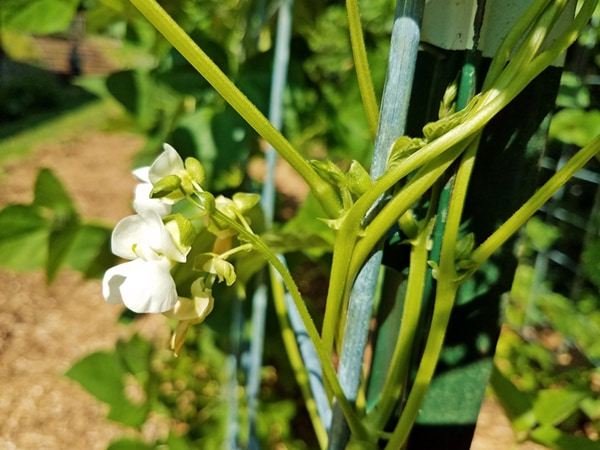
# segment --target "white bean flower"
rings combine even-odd
[[[174,262],[184,263],[190,247],[184,243],[189,239],[182,239],[179,228],[177,238],[168,230],[178,228],[173,225],[167,227],[157,212],[150,210],[142,214],[126,217],[119,222],[113,231],[111,245],[114,254],[130,261],[111,268],[105,273],[103,280],[103,294],[107,302],[115,304],[124,303],[127,308],[138,313],[159,313],[173,309],[178,299],[175,283],[169,272]]]

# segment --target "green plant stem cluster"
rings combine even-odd
[[[291,275],[272,250],[252,230],[216,211],[217,218],[238,231],[241,239],[248,243],[268,261],[279,274],[293,298],[321,362],[325,383],[333,399],[339,403],[355,441],[374,443],[383,438],[388,440],[387,449],[398,449],[405,445],[436,367],[449,319],[459,287],[502,245],[579,169],[600,150],[600,136],[585,147],[510,218],[480,245],[463,247],[459,230],[470,178],[479,147],[479,139],[483,128],[535,78],[551,64],[575,41],[597,6],[598,0],[584,0],[567,29],[549,43],[548,36],[568,4],[568,0],[535,0],[500,46],[490,68],[481,93],[474,97],[464,110],[447,116],[428,126],[427,137],[408,154],[395,155],[393,150],[386,172],[351,204],[331,181],[323,178],[268,121],[154,0],[131,1],[240,114],[305,180],[337,228],[323,328],[319,334]],[[334,352],[342,340],[349,294],[359,270],[388,231],[398,222],[407,231],[411,253],[404,315],[391,366],[378,400],[370,410],[358,410],[344,395],[332,362]],[[419,306],[424,294],[430,254],[431,233],[436,220],[435,205],[430,206],[428,214],[419,221],[410,219],[411,208],[448,177],[450,170],[456,170],[441,243],[440,259],[433,271],[435,280],[434,309],[424,350],[415,378],[408,392],[403,392],[409,357],[421,311]],[[357,1],[349,0],[347,4],[354,58],[366,112],[371,130],[376,130],[376,107],[360,25]],[[390,434],[383,431],[402,398],[406,398],[399,419]],[[371,215],[373,205],[390,192],[394,192],[381,209]],[[306,388],[306,377],[300,376],[298,382]],[[435,202],[436,194],[429,197]]]

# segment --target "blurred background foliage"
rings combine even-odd
[[[135,165],[146,164],[156,156],[163,142],[170,142],[182,155],[200,158],[207,171],[207,188],[217,193],[257,188],[245,170],[250,161],[262,158],[263,142],[126,0],[10,0],[0,5],[2,82],[0,86],[1,158],[12,152],[5,138],[21,133],[35,120],[45,121],[59,109],[64,113],[84,103],[121,105],[122,119],[102,126],[127,127],[147,137]],[[520,439],[531,439],[552,448],[597,448],[600,431],[600,230],[599,200],[600,168],[596,162],[582,177],[574,179],[525,229],[518,250],[521,261],[507,302],[506,319],[489,388],[505,408]],[[240,430],[245,430],[244,419],[243,371],[238,374],[239,385],[230,386],[232,348],[244,357],[245,344],[236,349],[238,338],[230,332],[233,308],[217,308],[205,325],[190,331],[186,346],[179,358],[136,335],[119,343],[113,351],[90,354],[66,373],[111,408],[108,417],[141,432],[160,417],[167,430],[152,441],[128,438],[113,442],[110,449],[217,448],[238,432],[229,428],[232,408],[240,409]],[[309,159],[327,156],[344,168],[353,158],[368,167],[371,141],[354,73],[343,1],[297,0],[295,4],[290,68],[285,100],[284,132],[293,145]],[[65,263],[91,276],[99,276],[113,261],[108,248],[109,227],[87,223],[76,211],[60,182],[49,171],[39,176],[36,199],[29,205],[9,205],[0,212],[0,264],[20,271],[45,265],[50,280]],[[264,113],[268,106],[277,2],[268,0],[165,0],[160,3]],[[600,110],[598,32],[598,14],[568,58],[550,134],[550,144],[540,172],[540,181],[551,175],[575,146],[584,145],[600,131]],[[270,311],[261,387],[258,432],[262,448],[312,448],[316,445],[279,338],[274,312]],[[289,261],[312,310],[320,310],[329,260],[329,230],[309,220],[320,214],[314,201],[301,205],[295,219],[285,224],[286,233],[320,237],[313,251],[291,253]],[[382,90],[395,2],[388,0],[372,0],[360,6],[376,93]],[[46,34],[73,43],[68,69],[61,79],[40,67],[31,39]],[[78,73],[77,46],[84,37],[117,43],[106,56],[115,69],[103,74]],[[15,259],[14,246],[29,243],[37,259]],[[236,305],[235,293],[225,289],[218,296],[223,305]],[[248,342],[248,325],[242,327],[242,343]],[[237,320],[250,316],[244,303]],[[136,319],[124,313],[122,323]]]

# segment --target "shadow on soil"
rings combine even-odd
[[[0,54],[0,139],[6,138],[87,104],[96,99],[92,94],[71,83],[72,78],[71,74],[60,74],[27,64],[22,63],[11,60],[4,55]]]

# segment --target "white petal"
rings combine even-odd
[[[138,257],[138,256],[134,250],[140,243],[144,241],[144,220],[141,215],[134,215],[123,218],[119,221],[113,230],[111,240],[111,244],[112,252],[116,255],[126,259],[132,260]]]
[[[146,183],[150,183],[149,174],[150,166],[145,166],[133,170],[133,172],[132,172],[134,176],[138,181]]]
[[[160,199],[154,199],[149,197],[153,187],[150,183],[139,183],[135,189],[135,194],[133,202],[133,206],[136,212],[140,214],[143,214],[149,211],[155,211],[159,216],[164,217],[170,214],[171,210],[171,205],[166,203]]]
[[[167,175],[172,175],[184,170],[184,164],[182,159],[175,149],[170,145],[165,143],[163,146],[164,151],[157,158],[151,166],[149,170],[149,178],[152,183],[156,183]]]
[[[123,258],[131,260],[140,257],[146,260],[152,260],[164,255],[171,261],[186,262],[186,256],[176,246],[171,235],[163,223],[161,218],[156,211],[150,210],[144,213],[127,217],[121,220],[115,227],[112,234],[111,246],[114,254]]]
[[[167,258],[153,261],[146,261],[138,259],[113,267],[107,271],[103,280],[103,294],[108,303],[124,303],[127,308],[138,313],[159,313],[171,310],[175,305],[178,298],[174,281],[169,273],[170,263]]]

